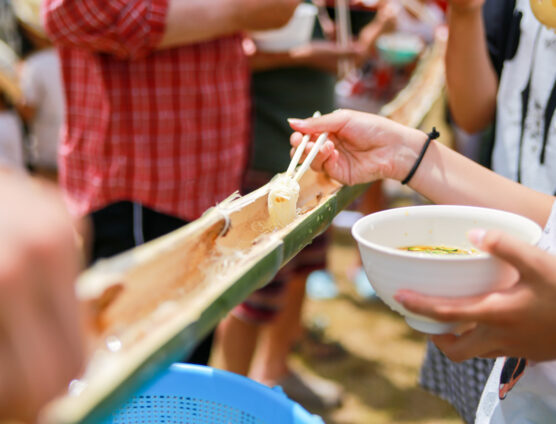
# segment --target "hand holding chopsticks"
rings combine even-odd
[[[302,165],[295,171],[296,167],[304,152],[310,139],[310,134],[304,136],[301,143],[296,150],[285,174],[279,176],[275,179],[269,192],[267,201],[269,216],[269,221],[274,228],[281,228],[287,225],[295,219],[297,215],[297,203],[299,196],[300,188],[299,181],[309,167],[319,151],[321,147],[327,139],[329,133],[323,133],[318,138]],[[312,117],[319,117],[320,113],[317,111]]]
[[[307,157],[302,164],[293,177],[298,182],[310,166],[315,157],[322,146],[327,139],[329,133],[321,133]],[[302,155],[303,154],[310,139],[310,135],[306,134],[303,138],[302,141],[296,150],[286,172],[286,176],[292,176],[293,173]],[[322,115],[318,111],[314,113],[313,117],[319,117]]]

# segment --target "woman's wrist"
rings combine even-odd
[[[428,135],[422,131],[415,129],[407,128],[407,131],[402,135],[401,146],[395,157],[395,165],[393,168],[393,174],[392,178],[401,182],[407,178],[419,157],[424,146],[428,139]]]

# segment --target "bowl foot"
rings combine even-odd
[[[457,329],[458,325],[457,323],[446,323],[425,321],[417,318],[407,317],[405,319],[408,325],[414,329],[423,333],[430,334],[440,334],[453,333]]]

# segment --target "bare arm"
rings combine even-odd
[[[544,227],[548,219],[554,201],[554,197],[533,190],[499,175],[466,158],[440,143],[433,142],[429,147],[422,162],[410,183],[411,187],[436,203],[451,204],[463,204],[495,208],[510,211],[528,217]],[[425,135],[421,135],[421,146],[424,142]]]
[[[270,53],[257,51],[255,47],[246,51],[248,55],[251,68],[254,71],[261,71],[286,67],[296,67],[298,66],[307,67],[336,74],[339,60],[344,59],[354,59],[359,56],[359,52],[354,45],[345,48],[334,42],[319,40],[289,50],[285,52],[272,52]]]
[[[374,52],[376,40],[384,33],[394,30],[396,26],[396,16],[399,11],[399,5],[384,2],[379,4],[379,8],[377,14],[373,20],[361,29],[358,35],[358,39],[357,41],[365,52],[365,57],[370,57]]]
[[[314,169],[326,171],[330,176],[345,184],[356,184],[384,178],[391,178],[400,181],[406,177],[418,157],[427,137],[423,132],[403,126],[385,118],[360,112],[341,110],[319,118],[289,121],[293,128],[304,133],[316,134],[328,131],[332,140],[326,143],[312,165]],[[540,193],[498,175],[457,153],[440,143],[432,142],[410,183],[411,187],[434,202],[444,204],[461,204],[481,206],[502,209],[526,216],[534,220],[542,226],[546,224],[554,200],[552,196]],[[292,144],[297,145],[301,137],[297,132],[292,138]],[[310,142],[306,149],[313,147]]]
[[[279,27],[287,23],[295,8],[299,4],[300,0],[280,0],[276,1],[264,0],[211,0],[209,8],[207,0],[170,0],[165,32],[161,42],[158,47],[163,48],[205,40],[232,33],[242,30],[258,30]]]
[[[490,60],[487,47],[485,30],[481,10],[482,0],[467,2],[473,5],[456,5],[457,1],[452,1],[448,16],[449,34],[446,58],[446,73],[449,104],[455,122],[463,129],[470,133],[474,133],[484,129],[491,123],[494,118],[496,106],[496,97],[498,86],[498,78]]]
[[[473,357],[522,356],[538,361],[556,358],[556,343],[549,343],[556,320],[554,305],[556,301],[556,267],[553,255],[500,232],[477,229],[470,232],[470,239],[479,249],[489,252],[516,269],[519,280],[502,289],[471,297],[457,298],[432,297],[406,290],[398,290],[395,299],[413,312],[446,322],[463,321],[469,330],[460,335],[433,336],[433,340],[451,359],[459,361]],[[382,178],[401,180],[406,177],[421,152],[427,136],[419,130],[406,127],[384,118],[353,111],[341,110],[322,117],[289,121],[293,128],[304,133],[315,134],[327,131],[332,141],[327,141],[312,165],[315,170],[322,170],[342,182],[352,184]],[[550,215],[554,197],[539,193],[497,175],[439,143],[433,141],[410,182],[411,187],[437,203],[468,204],[503,209],[529,217],[544,227]],[[301,134],[296,132],[291,139],[293,145],[299,145]],[[307,151],[313,146],[309,143]]]
[[[65,209],[60,194],[53,188],[44,186],[22,175],[0,169],[0,197],[2,204],[0,211],[0,327],[2,331],[0,344],[0,421],[36,422],[36,415],[43,405],[65,390],[70,380],[76,377],[81,370],[85,355],[81,312],[74,290],[74,283],[81,265],[71,220]]]
[[[155,50],[203,41],[235,33],[242,30],[260,29],[277,27],[286,23],[301,0],[112,0],[108,2],[101,0],[46,0],[42,3],[44,24],[47,32],[56,45],[76,47],[91,51],[108,53],[123,58],[140,58]]]

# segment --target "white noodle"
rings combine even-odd
[[[268,208],[271,225],[278,228],[282,228],[292,222],[297,216],[297,205],[300,189],[299,183],[292,177],[285,175],[281,175],[272,182],[272,187],[268,196]]]

